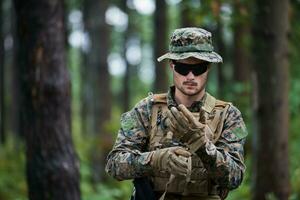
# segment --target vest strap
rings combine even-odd
[[[171,174],[169,178],[169,180],[166,184],[165,186],[165,190],[161,197],[160,196],[159,200],[164,200],[165,198],[165,196],[168,190],[168,187],[175,178],[175,175]]]
[[[150,141],[152,141],[153,137],[154,139],[156,128],[157,130],[156,124],[158,112],[159,107],[157,106],[159,105],[153,105],[152,109],[151,118],[151,126],[150,137]]]
[[[211,112],[214,108],[216,103],[216,99],[208,93],[206,93],[206,96],[205,101],[203,107],[203,108],[206,112],[211,113]]]
[[[166,105],[167,101],[167,93],[157,94],[152,94],[151,92],[151,100],[153,103],[151,114],[151,125],[150,138],[150,142],[155,146],[159,146],[160,138],[161,137],[155,137],[158,129],[157,126],[157,122],[159,110],[163,108],[162,107]]]

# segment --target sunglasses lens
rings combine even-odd
[[[175,62],[173,62],[175,71],[180,74],[184,76],[188,75],[190,73],[188,72],[192,72],[195,76],[198,76],[206,72],[207,71],[208,63],[205,62],[200,64],[186,64]]]
[[[193,70],[192,69],[192,73],[196,76],[198,76],[206,72],[207,70],[207,65],[203,66],[199,66]]]
[[[190,71],[188,68],[176,65],[175,66],[174,68],[176,72],[184,76],[186,76]]]

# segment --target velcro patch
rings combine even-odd
[[[123,114],[121,120],[121,125],[123,130],[125,131],[130,130],[136,127],[137,125],[137,121],[135,117],[128,112],[128,113]]]
[[[237,127],[238,128],[234,128],[232,131],[232,132],[236,137],[240,139],[245,138],[248,134],[248,133],[245,128]]]

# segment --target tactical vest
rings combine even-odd
[[[206,169],[205,169],[201,160],[197,155],[192,155],[192,168],[191,181],[187,182],[184,177],[175,177],[173,181],[168,186],[167,193],[176,194],[188,197],[191,196],[198,196],[199,198],[207,200],[216,199],[219,193],[217,185],[212,184],[211,180]],[[167,108],[167,94],[154,94],[151,100],[153,103],[151,119],[151,125],[149,147],[150,152],[154,150],[178,145],[178,141],[168,134],[166,128],[164,125],[164,119],[166,115]],[[207,135],[208,138],[215,143],[221,135],[226,114],[230,104],[226,102],[218,100],[206,93],[206,98],[202,107],[205,112],[204,115],[206,124],[207,124],[213,134]],[[166,172],[155,171],[152,179],[155,191],[159,193],[163,193],[170,178],[170,174]],[[195,117],[199,120],[199,113],[193,113]]]

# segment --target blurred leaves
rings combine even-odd
[[[27,196],[27,189],[26,182],[24,174],[25,174],[25,150],[23,144],[19,141],[14,141],[13,138],[9,137],[5,145],[0,147],[0,200],[20,200],[27,199],[26,194]]]
[[[80,102],[81,82],[81,66],[82,61],[80,49],[73,48],[71,47],[68,53],[69,66],[72,83],[72,127],[73,139],[80,162],[81,185],[82,197],[83,200],[98,200],[129,199],[132,189],[132,185],[131,181],[126,181],[118,182],[107,176],[107,182],[102,184],[93,184],[91,181],[92,177],[90,158],[91,146],[99,141],[82,131],[82,123],[80,114],[81,100]],[[289,144],[290,172],[292,191],[290,200],[300,199],[300,162],[299,158],[300,150],[300,136],[299,132],[300,128],[299,118],[300,108],[300,46],[299,42],[300,34],[300,3],[296,0],[292,0],[290,17],[292,24],[290,30],[290,80],[289,103],[290,115]],[[27,191],[25,175],[25,149],[22,143],[15,138],[12,133],[8,133],[7,143],[3,146],[0,146],[0,200],[23,200],[27,199]],[[239,20],[249,20],[251,14],[244,10],[240,11],[246,15],[238,20],[235,15],[231,15],[233,1],[225,0],[219,1],[226,6],[220,7],[217,6],[218,1],[191,1],[186,0],[185,3],[190,10],[188,17],[192,19],[195,25],[208,28],[212,30],[216,29],[216,16],[221,15],[225,24],[230,20],[224,34],[225,39],[232,37],[233,22],[239,22]],[[251,92],[253,87],[251,83],[238,83],[232,81],[232,57],[227,57],[223,65],[226,77],[230,84],[226,84],[225,91],[225,99],[232,102],[239,107],[243,114],[249,133],[247,144],[251,150],[252,124],[252,113]],[[123,100],[120,95],[123,87],[123,75],[111,77],[112,92],[114,97],[113,99],[112,118],[104,124],[104,129],[115,138],[120,125],[119,121],[122,111],[121,104]],[[152,49],[152,42],[153,30],[149,27],[152,27],[152,15],[141,15],[136,11],[131,9],[132,22],[137,28],[135,35],[140,40],[142,45]],[[252,151],[246,151],[246,164],[247,168],[243,183],[238,189],[231,192],[228,197],[228,200],[247,200],[251,198],[252,177],[252,170],[251,165],[252,155]],[[134,76],[132,82],[131,107],[142,98],[146,97],[151,88],[152,83],[145,82],[140,76]],[[181,3],[168,5],[168,26],[169,33],[175,28],[180,27],[180,16]],[[116,31],[112,28],[111,39],[111,52],[119,53],[122,51],[123,33]],[[210,76],[208,85],[208,89],[212,94],[216,94],[217,90],[216,66],[213,66]],[[81,9],[82,0],[73,0],[68,2],[68,6],[69,10],[76,9]],[[268,194],[267,199],[271,200],[275,199],[274,194]],[[252,0],[242,0],[239,2],[251,4]],[[230,42],[227,41],[228,49],[232,48]],[[245,45],[248,47],[251,40],[247,40]],[[141,70],[140,65],[133,70]],[[147,55],[142,55],[142,61]],[[116,0],[110,3],[116,4]]]

